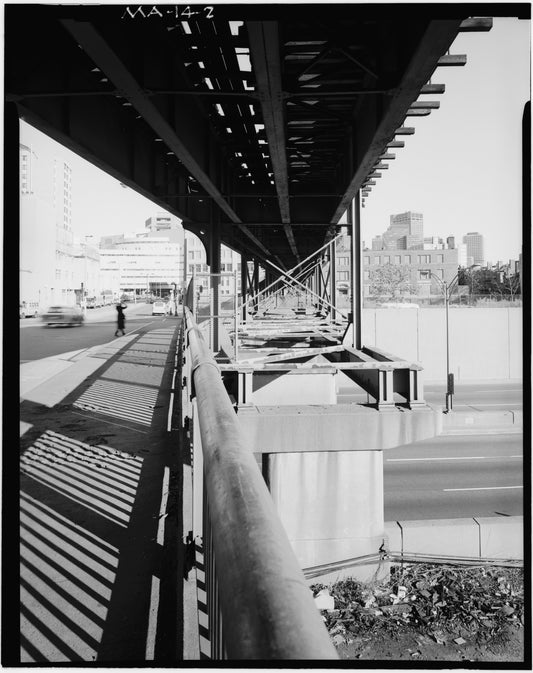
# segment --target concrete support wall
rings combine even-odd
[[[369,554],[376,554],[385,540],[383,512],[383,451],[358,451],[354,452],[327,452],[288,454],[270,454],[269,459],[269,472],[270,490],[277,510],[299,562],[303,568]],[[365,573],[374,572],[375,568],[364,568]]]
[[[522,308],[449,308],[450,367],[457,381],[492,379],[522,379]],[[363,346],[375,345],[402,358],[421,362],[424,368],[424,381],[444,382],[446,374],[446,337],[444,308],[422,308],[418,309],[363,309]]]

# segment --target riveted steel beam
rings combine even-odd
[[[270,256],[270,252],[242,223],[239,217],[227,202],[202,166],[199,160],[188,148],[183,140],[151,101],[149,97],[126,67],[91,23],[65,19],[60,22],[113,84],[121,91],[121,95],[133,106],[154,132],[180,160],[191,174],[213,199],[219,207],[265,255]]]
[[[421,88],[427,83],[441,58],[446,53],[456,36],[461,24],[461,19],[430,21],[410,62],[399,85],[395,90],[384,113],[376,124],[372,135],[366,131],[366,138],[362,137],[357,139],[366,149],[362,151],[356,162],[357,169],[333,215],[332,222],[337,223],[343,215],[375,164],[379,156],[401,126],[414,100],[419,96]],[[368,107],[368,116],[375,115],[375,107]],[[326,240],[331,235],[327,233]]]
[[[251,21],[246,24],[250,42],[250,54],[256,78],[256,87],[261,103],[264,125],[270,151],[270,158],[272,166],[282,222],[291,250],[299,262],[300,259],[290,221],[288,170],[286,154],[284,111],[284,103],[281,79],[281,68],[279,60],[279,30],[277,21],[257,22]]]

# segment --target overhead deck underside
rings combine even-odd
[[[474,18],[483,6],[453,5],[306,5],[192,5],[188,14],[183,5],[84,6],[6,5],[5,86],[8,100],[16,103],[20,116],[182,219],[185,227],[206,239],[217,226],[222,242],[247,256],[288,270],[329,240],[356,193],[368,198],[377,179],[403,145],[402,137],[414,131],[405,123],[409,116],[427,115],[440,104],[424,96],[442,94],[445,87],[430,79],[438,66],[465,64],[465,56],[446,53],[459,31],[490,30],[491,18]],[[490,14],[506,11],[494,4]]]

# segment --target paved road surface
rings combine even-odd
[[[107,343],[114,338],[114,333],[116,329],[116,311],[114,307],[103,307],[105,308],[88,310],[85,323],[82,327],[44,326],[39,319],[28,319],[20,321],[20,363],[26,362]],[[148,304],[129,305],[126,314],[126,334],[146,326],[150,326],[170,323],[175,324],[176,317],[151,316],[152,306]]]
[[[472,384],[462,383],[455,385],[456,393],[453,398],[453,411],[469,411],[519,410],[523,408],[523,391],[521,382],[488,382]],[[425,401],[430,405],[445,407],[445,390],[444,386],[425,384],[424,389]],[[367,403],[368,396],[362,391],[355,391],[354,387],[342,386],[339,391],[338,400],[342,403]],[[397,396],[397,401],[404,402],[401,396]]]
[[[385,520],[401,520],[455,518],[478,516],[523,515],[523,467],[522,456],[523,444],[521,434],[502,435],[480,435],[440,437],[384,452]]]

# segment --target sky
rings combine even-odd
[[[484,235],[485,259],[491,261],[517,259],[521,248],[522,228],[522,118],[524,105],[530,98],[530,22],[509,18],[494,18],[492,31],[484,33],[466,33],[458,35],[450,50],[450,54],[467,54],[467,65],[460,67],[441,67],[436,70],[431,82],[446,84],[445,94],[420,96],[420,100],[438,100],[441,106],[427,117],[408,117],[404,125],[416,127],[415,135],[401,137],[405,142],[405,148],[393,150],[397,157],[382,174],[361,212],[362,238],[370,247],[372,237],[382,233],[389,225],[390,215],[410,211],[421,212],[424,216],[424,236],[454,236],[459,243],[467,232],[478,231]]]
[[[413,136],[402,136],[406,147],[393,150],[396,157],[382,174],[361,212],[362,238],[370,247],[372,237],[385,232],[391,215],[411,210],[424,214],[424,236],[455,236],[458,243],[467,232],[478,231],[484,235],[486,261],[517,259],[521,249],[522,223],[521,179],[522,119],[524,104],[530,97],[530,22],[509,18],[495,18],[492,30],[485,33],[466,33],[459,35],[449,53],[467,55],[467,66],[438,68],[431,82],[446,84],[446,93],[439,95],[421,96],[421,100],[438,100],[441,106],[428,117],[408,117],[405,124],[416,128]],[[73,169],[73,232],[79,236],[142,231],[146,219],[162,211],[160,207],[100,170],[22,121],[20,142],[33,145],[35,149],[65,158]]]

